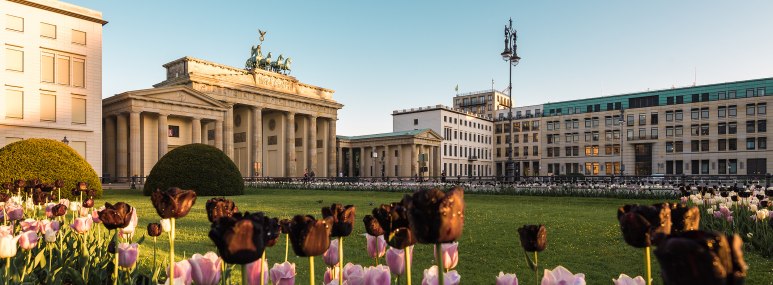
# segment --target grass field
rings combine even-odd
[[[534,277],[525,262],[516,231],[523,224],[545,224],[548,230],[548,247],[539,257],[540,269],[562,265],[574,273],[584,273],[588,284],[608,284],[622,272],[631,276],[644,275],[643,250],[630,247],[622,239],[616,217],[617,206],[628,203],[653,203],[658,201],[597,198],[575,198],[479,195],[468,194],[464,197],[467,204],[464,234],[459,242],[460,260],[457,268],[464,284],[492,284],[500,271],[517,274],[521,284],[535,284]],[[353,234],[345,240],[345,261],[370,266],[374,261],[366,256],[363,218],[374,206],[399,200],[403,194],[397,193],[296,190],[276,190],[248,189],[246,196],[232,197],[241,211],[264,211],[270,216],[288,218],[296,214],[310,214],[320,217],[320,207],[334,203],[357,205],[357,222]],[[187,217],[178,220],[176,246],[177,259],[216,249],[207,236],[210,227],[204,208],[205,201],[211,197],[199,197],[196,204]],[[124,201],[137,208],[140,220],[138,233],[143,234],[146,223],[159,221],[150,201],[140,191],[108,190],[101,201],[115,202]],[[750,267],[747,284],[773,284],[773,260],[763,258],[758,255],[748,253],[744,256]],[[420,284],[423,269],[430,267],[432,260],[432,246],[417,244],[414,252],[413,281]],[[308,258],[295,258],[291,248],[289,261],[296,263],[298,285],[308,281]],[[268,265],[283,262],[285,246],[283,237],[276,246],[267,250]],[[152,260],[152,242],[149,238],[141,247],[141,266],[148,269]],[[159,253],[162,260],[167,256],[168,242],[165,234],[159,237]],[[315,271],[320,285],[325,264],[317,257]],[[653,254],[653,284],[660,284],[659,267]]]

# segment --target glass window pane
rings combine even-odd
[[[49,94],[41,94],[41,100],[40,105],[41,109],[40,120],[43,121],[56,121],[56,96]]]
[[[56,36],[56,26],[51,24],[43,23],[41,23],[41,28],[40,35],[43,37],[54,38],[55,40]]]
[[[70,58],[65,56],[57,56],[57,64],[56,68],[57,72],[57,83],[59,84],[70,85]]]
[[[72,43],[82,45],[86,45],[86,33],[81,31],[76,30],[72,30]]]
[[[6,90],[5,101],[5,117],[8,118],[19,118],[19,119],[23,118],[23,92],[18,90]]]
[[[41,56],[41,82],[49,82],[54,83],[54,54],[42,53]]]
[[[72,100],[72,124],[86,124],[86,99],[73,97]]]
[[[73,86],[78,87],[84,87],[85,85],[85,64],[82,60],[76,59],[73,62]]]
[[[20,17],[10,15],[6,15],[6,29],[11,30],[23,32],[24,30],[24,19]]]
[[[23,60],[24,53],[22,50],[14,48],[6,48],[6,70],[19,71],[24,71],[24,58]]]

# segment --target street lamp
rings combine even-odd
[[[69,141],[66,136],[60,141],[66,144],[67,145],[69,145]]]
[[[508,156],[506,164],[506,182],[512,182],[514,177],[514,172],[512,144],[512,134],[513,136],[512,123],[513,118],[512,111],[513,106],[512,93],[512,68],[518,65],[521,58],[517,55],[517,31],[512,26],[512,20],[510,17],[509,24],[504,27],[505,44],[505,48],[501,55],[503,60],[509,63],[509,82],[508,89],[509,102],[508,119],[509,129]]]
[[[622,182],[624,175],[623,157],[624,141],[624,124],[626,123],[624,111],[624,108],[620,108],[620,117],[619,121],[620,127],[620,172],[621,182]]]

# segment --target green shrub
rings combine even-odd
[[[65,183],[61,193],[63,198],[72,199],[70,192],[78,181],[88,182],[89,187],[95,189],[97,197],[102,197],[102,186],[98,176],[90,164],[73,149],[62,142],[49,139],[27,139],[9,144],[0,149],[0,182],[12,182],[17,179],[39,179],[44,183],[52,183],[56,180],[61,180]]]
[[[143,190],[145,195],[150,195],[155,189],[165,189],[169,187],[176,187],[193,190],[200,196],[221,196],[240,195],[244,194],[244,183],[240,172],[235,164],[220,149],[204,144],[189,144],[177,148],[164,155],[153,167],[147,179]]]

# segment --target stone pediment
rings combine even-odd
[[[418,137],[430,139],[442,140],[442,137],[434,131],[430,129],[425,129],[423,133],[421,133]]]
[[[142,99],[144,98],[172,103],[178,103],[210,107],[222,108],[226,108],[226,105],[211,97],[203,93],[190,88],[186,86],[171,86],[169,87],[164,87],[149,89],[134,91],[130,92],[132,97],[138,99]]]

